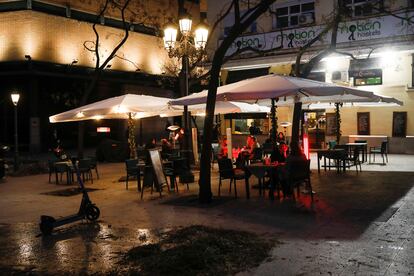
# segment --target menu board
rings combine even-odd
[[[370,135],[370,113],[368,112],[358,112],[357,115],[357,134],[360,135]]]
[[[393,112],[393,117],[392,136],[395,137],[404,137],[406,136],[407,120],[407,112]]]
[[[326,135],[329,136],[335,136],[336,134],[337,129],[337,125],[336,114],[334,113],[326,113]]]
[[[163,167],[159,151],[158,149],[150,149],[149,152],[150,157],[155,177],[155,182],[159,189],[161,189],[163,185],[167,183],[166,177],[164,173]]]

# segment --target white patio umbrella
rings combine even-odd
[[[379,96],[379,101],[366,101],[360,102],[356,101],[352,102],[345,102],[341,107],[341,108],[348,107],[389,107],[402,106],[403,104],[404,103],[394,98]],[[319,103],[303,104],[302,106],[303,108],[312,109],[324,109],[335,108],[335,104],[331,102],[322,102],[324,103]]]
[[[227,102],[223,101],[221,102],[217,102],[215,108],[215,115],[219,114],[240,113],[270,113],[270,108],[266,106],[262,106],[257,104],[252,104],[241,102]],[[179,105],[170,105],[170,109],[160,114],[161,117],[177,116],[181,115],[183,111],[183,107]],[[197,104],[188,106],[188,110],[190,111],[193,116],[205,116],[206,104]]]
[[[163,110],[169,110],[173,108],[167,104],[172,99],[143,95],[127,94],[120,96],[114,97],[93,103],[58,114],[49,117],[49,121],[52,123],[64,122],[81,121],[93,119],[128,119],[128,127],[129,131],[128,136],[128,142],[130,150],[130,158],[136,158],[135,131],[135,124],[134,119],[156,116],[160,114]]]
[[[174,106],[167,103],[172,99],[166,98],[142,95],[127,94],[103,100],[80,107],[55,115],[49,117],[49,121],[52,123],[79,121],[95,119],[128,119],[130,114],[133,119],[157,116],[159,115],[165,117],[182,115],[183,110],[183,106]],[[262,112],[267,113],[271,111],[268,107],[240,102],[221,102],[216,105],[215,114],[241,113],[250,112]],[[191,105],[188,110],[194,115],[205,115],[205,104]]]
[[[274,106],[277,99],[277,106],[286,105],[292,105],[296,103],[308,104],[315,103],[330,103],[373,102],[381,102],[381,97],[371,92],[361,90],[350,87],[342,86],[330,83],[321,82],[300,78],[275,75],[268,75],[244,80],[224,86],[218,87],[217,92],[216,101],[238,101],[258,103],[264,105],[270,105]],[[205,103],[207,99],[208,91],[204,91],[197,93],[171,101],[170,104],[177,105],[188,105]],[[294,111],[294,130],[292,134],[296,143],[298,138],[299,128],[299,114]],[[386,100],[400,104],[401,102],[391,97]],[[275,108],[272,109],[272,118],[275,118]]]
[[[167,104],[172,99],[168,98],[158,97],[143,95],[127,94],[120,96],[114,97],[83,106],[55,115],[49,117],[49,121],[52,123],[64,122],[79,121],[94,119],[127,119],[131,117],[134,119],[156,116],[162,112],[174,108]]]
[[[218,87],[216,101],[234,101],[253,102],[262,105],[270,105],[269,99],[278,98],[277,105],[291,105],[295,102],[309,103],[328,102],[369,102],[371,101],[376,102],[380,101],[380,96],[371,92],[365,91],[350,87],[341,86],[334,84],[299,78],[286,76],[272,75],[267,75],[259,77],[244,80],[234,83]],[[206,102],[208,91],[205,90],[199,93],[195,93],[188,96],[177,99],[171,101],[170,104],[175,105],[190,105],[204,103]]]

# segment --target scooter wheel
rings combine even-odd
[[[41,219],[41,221],[39,225],[41,231],[43,235],[50,235],[52,232],[54,227],[53,224],[55,222],[54,218],[47,216],[42,216]]]
[[[90,221],[94,221],[98,219],[100,215],[100,211],[98,207],[94,205],[90,205],[88,206],[87,206],[85,214],[87,219]]]

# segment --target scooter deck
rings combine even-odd
[[[56,220],[53,224],[54,227],[57,227],[70,223],[80,220],[84,219],[86,217],[83,215],[77,214],[73,214],[75,215],[72,215],[64,217],[57,219]]]

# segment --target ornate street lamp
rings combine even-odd
[[[180,75],[181,84],[181,96],[188,96],[189,82],[188,78],[189,76],[189,57],[202,57],[205,53],[205,48],[208,36],[208,26],[204,23],[198,24],[193,34],[192,31],[192,19],[186,11],[180,12],[179,21],[179,27],[180,35],[178,35],[177,25],[171,22],[166,25],[164,29],[164,45],[168,53],[170,58],[177,58],[182,60],[182,67]],[[189,138],[190,125],[188,107],[184,105],[184,148],[189,165],[190,159],[191,146]]]
[[[11,95],[11,99],[14,106],[15,106],[14,111],[14,131],[15,145],[14,164],[14,169],[15,173],[17,171],[19,166],[18,149],[18,129],[17,110],[17,106],[20,98],[20,94],[16,93],[12,93]]]

